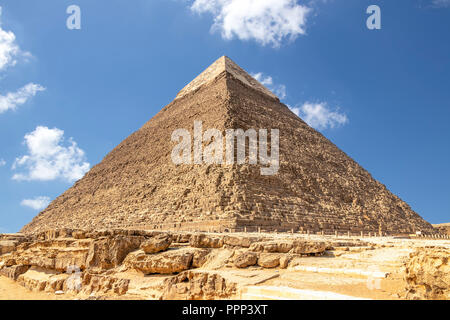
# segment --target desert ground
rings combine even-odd
[[[386,299],[390,300],[407,299],[450,299],[450,268],[448,260],[450,249],[450,240],[444,238],[412,237],[359,237],[269,233],[204,233],[118,230],[92,232],[63,230],[43,233],[32,238],[21,235],[4,235],[0,243],[3,253],[0,257],[0,299],[137,299],[141,300],[166,299],[322,299]]]

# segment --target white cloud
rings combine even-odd
[[[0,167],[5,166],[6,165],[6,161],[2,158],[1,160],[0,158]]]
[[[28,57],[32,55],[27,52],[22,52],[16,42],[16,37],[13,32],[4,30],[1,26],[2,25],[1,21],[2,9],[0,6],[0,72],[10,66],[14,66],[17,62],[17,57],[21,56]]]
[[[286,98],[286,86],[282,84],[274,84],[273,80],[271,76],[267,76],[260,72],[258,73],[252,74],[253,79],[254,78],[270,90],[281,99],[281,100]]]
[[[47,90],[39,84],[30,83],[15,92],[11,92],[4,95],[0,95],[0,114],[9,110],[15,110],[19,106],[24,104],[31,98],[35,96],[37,92]]]
[[[236,37],[241,40],[254,40],[263,45],[271,45],[274,47],[279,47],[284,39],[294,40],[297,36],[305,34],[306,18],[312,9],[306,6],[297,4],[297,0],[195,0],[191,6],[191,10],[199,14],[208,13],[214,15],[214,23],[211,29],[213,31],[219,30],[224,39],[232,39]]]
[[[290,108],[296,115],[300,117],[307,123],[312,127],[319,130],[323,130],[329,128],[333,128],[347,124],[349,121],[347,115],[339,112],[339,110],[332,111],[328,107],[326,103],[314,103],[306,102],[300,107]]]
[[[10,31],[5,31],[1,26],[1,21],[2,9],[0,6],[0,71],[4,71],[7,67],[16,65],[18,56],[27,57],[31,57],[30,53],[21,51],[16,42],[16,37],[14,33]],[[45,88],[37,84],[29,83],[15,92],[10,92],[4,95],[0,95],[0,114],[9,110],[13,110],[25,103],[39,91],[45,90]]]
[[[0,21],[0,71],[8,67],[8,66],[15,65],[16,63],[15,57],[19,54],[20,50],[18,46],[15,42],[16,38],[14,33],[10,31],[6,31],[1,28],[1,20]],[[0,19],[1,19],[2,9],[0,6]]]
[[[22,206],[26,206],[31,208],[35,210],[39,210],[39,211],[44,209],[48,206],[50,202],[50,198],[41,196],[42,197],[37,197],[33,199],[24,199],[21,203]]]
[[[73,182],[82,178],[89,169],[90,165],[86,160],[85,154],[83,150],[77,147],[77,143],[70,138],[67,146],[63,146],[64,138],[64,131],[56,128],[50,130],[48,127],[38,126],[34,131],[26,135],[24,142],[28,148],[28,154],[16,159],[13,165],[13,170],[20,168],[24,168],[25,172],[14,174],[13,180],[33,180],[48,181],[57,179],[61,179],[69,182]]]

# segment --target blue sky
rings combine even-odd
[[[227,55],[281,96],[282,101],[319,130],[431,223],[450,222],[450,128],[448,124],[450,117],[450,0],[399,0],[395,1],[335,0],[296,1],[290,0],[216,0],[133,0],[39,0],[0,0],[0,177],[0,232],[15,232],[32,219],[49,200],[56,198],[125,138],[140,127],[174,98],[179,90],[220,56]],[[81,30],[70,30],[66,27],[67,7],[74,4],[81,8]],[[374,3],[381,8],[381,30],[368,30],[366,8]]]

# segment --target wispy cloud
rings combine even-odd
[[[19,106],[24,104],[31,98],[35,96],[37,92],[47,90],[42,86],[38,84],[30,83],[15,92],[11,92],[4,95],[0,95],[0,114],[5,112],[9,110],[15,110]]]
[[[6,165],[6,161],[2,158],[0,160],[0,167],[5,166]]]
[[[13,171],[22,168],[26,170],[21,173],[14,174],[13,180],[34,180],[47,181],[59,179],[69,182],[73,182],[82,178],[89,169],[90,165],[86,160],[85,152],[78,147],[76,142],[72,138],[68,139],[67,145],[64,145],[64,131],[57,128],[51,129],[47,127],[39,126],[32,132],[24,136],[24,142],[28,149],[28,154],[16,159],[13,165]]]
[[[208,13],[214,15],[214,21],[211,31],[219,31],[224,39],[232,39],[236,37],[241,40],[254,40],[264,46],[271,45],[278,48],[285,39],[293,40],[299,36],[305,34],[306,20],[308,15],[312,10],[310,7],[298,4],[297,0],[195,0],[191,6],[191,10],[199,14]]]
[[[450,0],[432,0],[432,6],[438,8],[450,8]]]
[[[33,199],[26,199],[22,200],[21,205],[24,206],[31,208],[35,210],[39,210],[39,211],[44,209],[48,206],[50,202],[50,198],[49,197],[41,196],[40,197],[36,197]]]
[[[301,118],[312,127],[318,130],[332,129],[347,124],[349,120],[346,114],[339,112],[339,109],[331,110],[326,102],[315,103],[305,102],[299,107],[292,107],[288,106],[297,116]],[[275,84],[272,77],[261,72],[257,73],[251,74],[255,79],[265,86],[280,98],[280,100],[284,100],[287,96],[286,91],[286,86],[283,84]]]
[[[295,114],[303,119],[307,123],[312,127],[318,130],[323,130],[325,129],[338,127],[347,124],[349,120],[346,114],[342,113],[337,109],[333,111],[328,107],[327,103],[313,103],[307,102],[302,105],[303,106],[290,108]]]
[[[253,77],[263,85],[273,92],[276,95],[282,100],[286,98],[286,86],[282,84],[275,84],[272,77],[267,75],[265,75],[261,72],[253,74],[252,73],[252,78]]]

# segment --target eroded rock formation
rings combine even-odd
[[[410,251],[407,244],[395,248],[393,240],[388,238],[382,244],[372,243],[354,238],[343,239],[339,238],[301,235],[259,234],[215,234],[180,232],[150,232],[139,230],[117,230],[103,231],[71,230],[67,229],[50,231],[27,236],[21,236],[16,245],[0,256],[0,275],[8,277],[28,289],[52,293],[64,293],[80,299],[114,299],[122,297],[129,299],[216,299],[240,298],[244,288],[266,282],[279,277],[281,272],[286,272],[286,277],[297,279],[302,287],[306,278],[315,283],[321,272],[327,275],[324,281],[331,281],[333,272],[344,278],[334,279],[335,283],[361,283],[361,276],[368,277],[367,281],[377,289],[377,278],[383,279],[392,272],[391,281],[402,289],[391,294],[401,293],[406,299],[448,299],[450,283],[448,278],[450,273],[448,262],[449,249],[425,247],[411,253],[407,258],[403,274],[401,260],[389,260]],[[356,279],[346,278],[346,274],[356,275]],[[280,280],[281,285],[284,281],[294,284],[291,280]],[[437,240],[414,240],[420,242]],[[380,271],[386,267],[390,272]],[[279,294],[284,294],[281,286]]]
[[[406,275],[405,277],[408,284],[406,297],[412,299],[433,299],[450,300],[450,250],[443,248],[426,248],[424,249],[418,250],[410,255],[410,259],[406,266]]]

